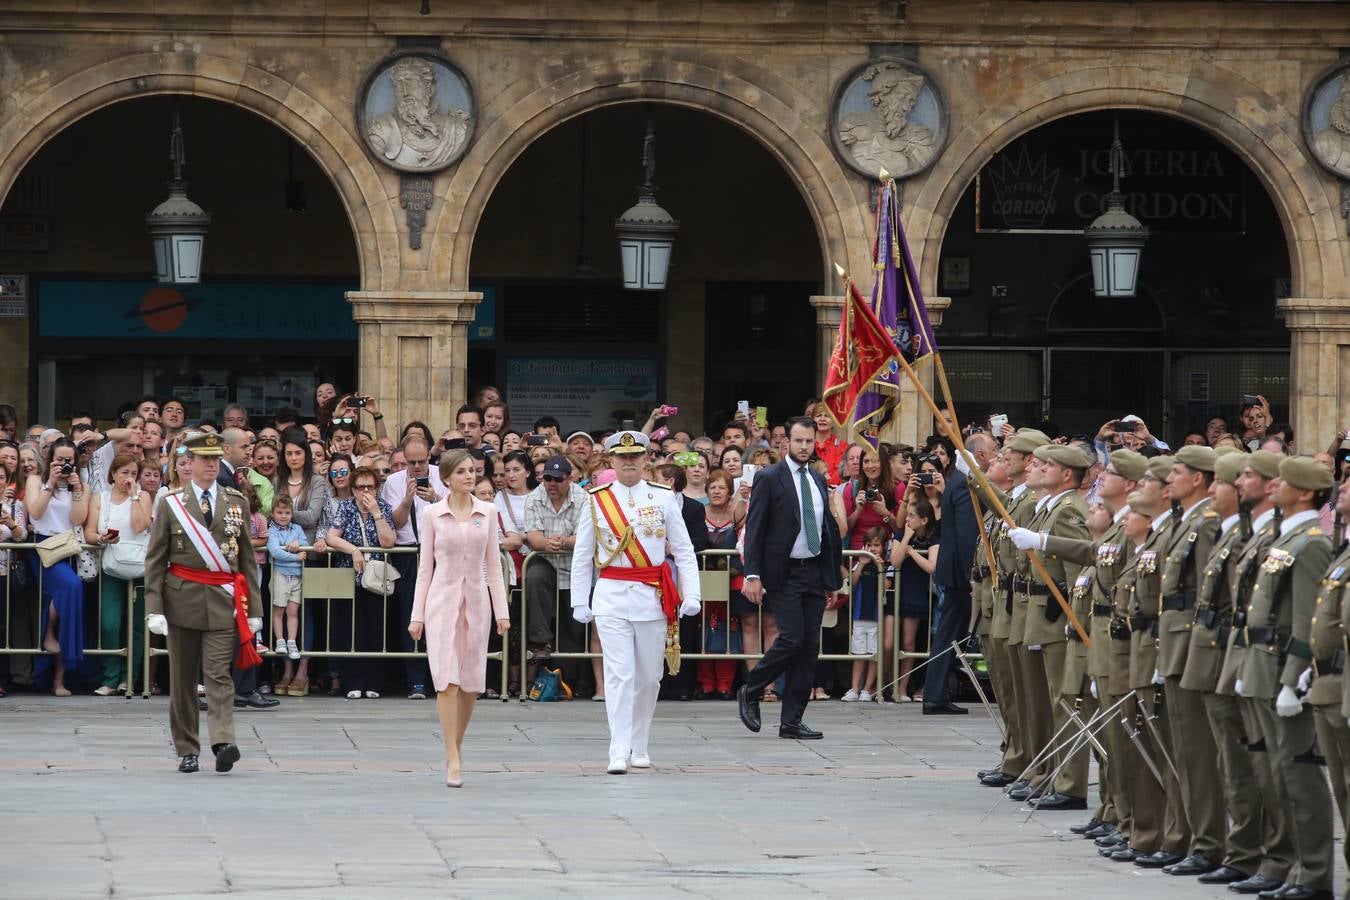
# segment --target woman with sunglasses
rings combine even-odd
[[[384,561],[385,554],[360,550],[364,547],[392,548],[396,542],[392,507],[378,495],[378,478],[371,468],[359,468],[350,474],[353,496],[339,502],[337,511],[327,530],[326,543],[333,551],[333,567],[354,569],[356,578],[353,600],[345,611],[335,604],[330,615],[336,621],[345,618],[353,622],[352,651],[380,651],[384,646],[384,617],[385,598],[365,589],[359,580],[368,561]],[[343,662],[342,670],[347,699],[380,698],[382,659],[349,657]]]
[[[324,547],[329,529],[336,520],[341,502],[355,498],[351,485],[351,476],[356,467],[348,454],[336,453],[329,460],[327,489],[324,500],[324,505],[315,534],[317,538],[316,545]],[[335,614],[332,604],[342,601],[329,601],[328,613],[329,627],[327,631],[329,649],[340,652],[352,650],[352,634],[350,608]],[[304,657],[292,679],[291,662],[286,662],[282,678],[274,688],[278,694],[288,694],[293,690],[303,692],[290,695],[303,697],[308,691],[308,658]],[[328,661],[328,673],[331,680],[329,696],[339,696],[341,692],[341,659],[333,658]],[[312,640],[312,623],[306,630],[306,640]]]

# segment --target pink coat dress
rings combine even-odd
[[[433,684],[439,692],[454,683],[463,690],[476,693],[485,690],[487,644],[496,619],[509,619],[497,530],[496,506],[473,498],[473,510],[466,520],[455,517],[446,498],[428,506],[419,518],[420,556],[411,620],[423,622]]]

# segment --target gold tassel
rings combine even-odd
[[[679,674],[681,663],[681,651],[677,621],[668,624],[666,639],[665,658],[668,670],[671,675]]]

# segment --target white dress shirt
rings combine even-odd
[[[431,504],[419,497],[415,497],[407,519],[403,525],[395,528],[395,544],[404,546],[417,544],[418,540],[414,530],[414,520],[421,515]],[[394,509],[401,505],[407,494],[408,470],[392,473],[388,476],[379,495]],[[429,485],[438,500],[445,498],[447,492],[433,468],[429,476]]]
[[[800,472],[806,471],[806,481],[812,492],[814,513],[816,517],[816,527],[822,532],[821,544],[823,548],[823,525],[825,517],[830,514],[826,499],[812,476],[812,470],[806,465],[802,465],[790,459],[788,463],[791,481],[797,496],[798,510],[802,509],[801,477]],[[809,551],[804,520],[790,553],[790,557],[796,559],[805,559],[817,556]]]

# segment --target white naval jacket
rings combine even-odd
[[[617,481],[589,492],[587,505],[578,522],[571,568],[571,602],[574,607],[585,607],[589,599],[593,615],[615,617],[633,621],[663,620],[665,616],[654,587],[640,583],[598,578],[599,566],[612,555],[620,540],[610,527],[596,502],[595,495],[603,491],[612,491],[625,517],[634,528],[635,536],[654,565],[660,565],[666,560],[668,543],[677,573],[677,581],[683,602],[700,601],[700,583],[696,555],[683,520],[681,500],[668,488],[640,480],[632,487],[626,487]],[[626,552],[617,556],[609,565],[626,568],[633,567]]]

